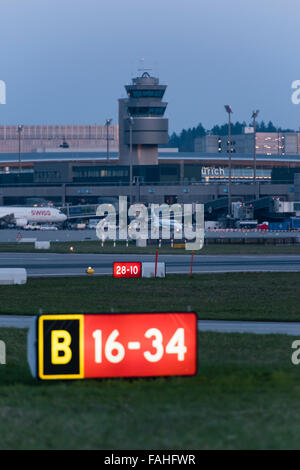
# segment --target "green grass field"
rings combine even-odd
[[[126,246],[126,242],[117,242],[115,248],[112,242],[104,242],[103,248],[100,241],[84,241],[80,242],[51,242],[50,250],[36,250],[33,243],[0,243],[0,252],[25,252],[29,253],[33,252],[58,253],[71,253],[70,247],[73,247],[75,253],[103,253],[130,254],[134,253],[139,254],[154,254],[157,248],[160,254],[187,254],[190,252],[182,248],[172,248],[170,244],[163,244],[159,249],[158,244],[149,245],[144,248],[136,247],[135,242],[129,242],[128,247]],[[195,252],[195,255],[241,254],[300,254],[300,244],[262,244],[248,243],[244,244],[218,243],[216,244],[207,244],[200,250]]]
[[[7,354],[7,364],[0,366],[0,449],[100,449],[111,450],[134,449],[193,449],[299,449],[300,417],[300,367],[291,364],[291,343],[296,338],[280,335],[263,335],[199,333],[199,361],[198,374],[193,377],[178,377],[131,380],[120,379],[52,382],[39,382],[31,377],[26,360],[26,330],[0,329],[0,338],[6,342]]]
[[[0,365],[0,449],[103,449],[107,450],[154,449],[186,450],[203,449],[300,449],[299,433],[300,429],[300,367],[291,363],[291,344],[297,337],[281,335],[268,335],[199,333],[198,350],[198,372],[196,376],[130,380],[120,379],[41,382],[31,377],[26,357],[26,329],[0,328],[0,340],[5,341],[7,354],[6,365]],[[300,293],[299,289],[300,273],[235,273],[215,275],[170,275],[163,279],[114,279],[109,276],[71,278],[29,279],[26,285],[0,286],[0,314],[36,314],[41,308],[43,313],[122,312],[195,310],[200,318],[229,319],[300,320],[299,309]]]
[[[181,311],[191,310],[197,312],[200,318],[209,319],[256,320],[287,320],[300,321],[300,273],[233,273],[229,274],[195,274],[192,278],[188,275],[168,275],[163,279],[114,279],[109,276],[62,278],[44,278],[28,279],[27,284],[23,285],[0,286],[0,314],[35,315],[41,310],[45,313],[77,313]]]

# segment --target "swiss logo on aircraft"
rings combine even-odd
[[[33,216],[50,216],[51,214],[50,210],[31,210],[32,217]]]

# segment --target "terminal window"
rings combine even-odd
[[[47,181],[52,180],[56,180],[60,178],[60,171],[54,170],[49,170],[47,171],[38,171],[37,170],[36,175],[39,180]]]

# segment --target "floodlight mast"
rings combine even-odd
[[[132,116],[130,116],[129,115],[128,120],[130,135],[130,177],[129,175],[130,181],[130,204],[131,206],[133,201],[132,186],[133,175],[132,158],[132,129],[134,122],[134,120]]]
[[[18,125],[17,132],[18,130],[18,144],[19,166],[19,176],[20,176],[22,171],[21,156],[21,134],[23,130],[23,125]]]
[[[258,199],[259,197],[257,185],[256,168],[256,119],[259,113],[259,110],[254,110],[252,114],[253,124],[253,169],[254,185],[255,195],[255,199]]]
[[[110,119],[106,119],[105,126],[106,124],[106,133],[107,149],[107,162],[109,159],[109,127],[112,121],[112,118],[108,118]]]
[[[228,216],[229,220],[231,218],[232,210],[232,206],[231,199],[232,201],[231,190],[231,175],[232,171],[231,156],[231,119],[232,109],[230,105],[225,105],[225,109],[228,114],[228,151],[229,165],[228,186]]]

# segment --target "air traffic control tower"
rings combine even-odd
[[[119,163],[125,165],[129,165],[131,160],[132,165],[158,165],[158,145],[164,144],[168,144],[168,119],[163,117],[168,103],[161,102],[167,86],[159,84],[159,79],[151,76],[145,71],[141,77],[133,78],[131,84],[125,86],[128,98],[123,99],[119,99]]]

